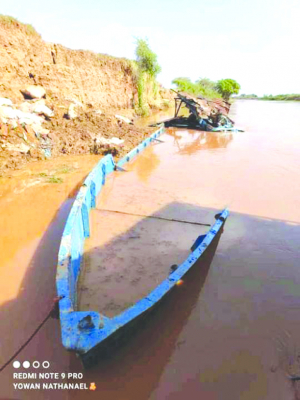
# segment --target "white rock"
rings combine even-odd
[[[99,144],[108,144],[119,145],[123,143],[125,141],[123,140],[115,137],[108,139],[107,139],[103,137],[99,137],[97,138],[96,139],[96,143]]]
[[[36,99],[40,99],[46,96],[46,92],[44,88],[41,86],[37,86],[31,85],[27,87],[26,88],[25,90],[21,90],[21,92],[25,98]]]
[[[18,124],[16,120],[14,119],[12,119],[8,121],[8,124],[14,129],[18,127]]]
[[[44,118],[35,114],[31,113],[24,113],[20,111],[20,114],[18,115],[19,121],[22,124],[31,125],[35,123],[36,124],[40,125],[44,122]]]
[[[103,113],[101,110],[94,110],[94,113],[100,115]]]
[[[83,104],[79,101],[73,98],[66,98],[66,100],[71,102],[75,104],[80,107],[83,107]]]
[[[68,111],[68,113],[67,114],[69,119],[73,119],[77,117],[76,106],[75,104],[70,104]]]
[[[44,128],[39,124],[34,123],[34,124],[31,125],[32,128],[36,134],[48,134],[50,131],[49,130]]]
[[[133,124],[133,121],[130,119],[126,117],[119,115],[115,115],[115,117],[118,121],[119,120],[123,121],[129,124]]]
[[[25,112],[25,113],[32,112],[33,110],[34,104],[24,101],[26,102],[24,102],[19,106],[19,110]]]
[[[7,143],[6,148],[9,151],[14,151],[27,154],[31,147],[23,143],[15,145],[11,144],[12,143]]]
[[[0,117],[3,118],[8,119],[12,119],[17,118],[18,112],[19,111],[8,106],[0,106]]]
[[[0,106],[4,106],[2,105],[9,106],[13,106],[13,104],[11,100],[6,98],[0,98]]]
[[[42,99],[36,99],[32,100],[34,106],[37,105],[46,105],[46,101],[43,97]]]
[[[44,118],[33,113],[25,112],[6,106],[0,106],[0,117],[3,122],[3,119],[9,122],[11,122],[8,120],[13,120],[20,123],[21,124],[25,124],[30,125],[34,123],[39,124],[39,125],[44,122]]]
[[[54,113],[50,108],[45,105],[41,104],[36,104],[38,105],[34,105],[33,112],[39,114],[45,115],[47,117],[53,117],[54,115]]]

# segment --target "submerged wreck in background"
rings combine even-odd
[[[234,121],[230,119],[228,115],[231,104],[223,100],[219,99],[211,100],[207,99],[202,96],[195,97],[187,94],[183,94],[173,91],[178,95],[175,98],[175,114],[173,118],[163,121],[165,127],[184,127],[206,131],[242,131],[234,127]],[[189,116],[179,116],[179,112],[182,106],[185,106],[189,112]],[[152,126],[158,126],[161,122],[151,125]]]

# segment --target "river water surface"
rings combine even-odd
[[[232,117],[245,132],[233,133],[212,133],[170,128],[161,138],[164,142],[150,147],[129,166],[127,173],[116,173],[109,181],[92,215],[93,235],[85,250],[89,258],[96,260],[104,249],[108,250],[107,262],[113,266],[122,263],[129,273],[131,264],[139,263],[139,276],[132,275],[127,282],[119,270],[109,277],[104,267],[100,272],[104,275],[105,290],[100,298],[105,310],[113,314],[119,310],[118,301],[135,301],[136,292],[143,296],[144,282],[160,280],[162,269],[182,260],[196,235],[201,234],[208,228],[190,228],[174,222],[158,222],[145,232],[143,217],[117,215],[110,211],[125,211],[129,214],[150,215],[194,221],[210,224],[216,211],[228,206],[231,213],[217,248],[162,307],[145,327],[109,360],[101,362],[95,369],[83,372],[83,382],[96,382],[96,391],[45,391],[13,390],[13,382],[29,382],[13,379],[14,368],[10,365],[1,375],[0,398],[19,399],[73,399],[133,400],[180,399],[234,400],[293,399],[293,392],[286,378],[287,373],[298,373],[297,355],[300,333],[299,317],[300,297],[299,253],[300,213],[299,205],[300,191],[300,127],[297,120],[300,110],[300,103],[249,101],[236,101],[232,108]],[[55,293],[55,264],[62,229],[74,195],[80,182],[96,161],[96,157],[75,157],[27,167],[1,185],[0,215],[1,223],[0,360],[1,364],[27,339],[48,310]],[[58,321],[51,319],[18,357],[19,361],[50,360],[52,372],[82,372],[79,361],[61,347]],[[143,255],[135,242],[144,232],[148,233],[150,244]],[[45,182],[45,168],[63,177],[63,182],[57,184]],[[87,289],[82,292],[83,308],[93,308],[87,294],[94,281],[87,276]],[[104,304],[105,297],[116,293],[116,303]],[[121,251],[119,263],[112,256]],[[129,261],[128,257],[140,257]]]

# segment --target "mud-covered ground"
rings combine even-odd
[[[11,125],[5,124],[0,122],[0,176],[6,175],[11,169],[16,169],[27,162],[41,160],[45,159],[45,149],[49,149],[52,157],[63,155],[92,154],[106,154],[111,153],[117,158],[125,154],[139,143],[155,129],[153,128],[142,128],[125,122],[116,118],[113,112],[103,112],[88,106],[77,109],[77,117],[73,119],[68,119],[64,117],[68,109],[67,105],[56,105],[46,103],[54,112],[54,116],[45,120],[43,127],[46,133],[37,136],[33,128],[29,125],[19,125],[15,129]],[[98,142],[100,137],[100,140],[105,139],[117,138],[123,140],[123,143],[117,144],[106,144]],[[116,113],[126,115],[126,111]]]
[[[53,155],[60,153],[65,154],[78,154],[85,153],[102,154],[111,153],[117,157],[121,156],[137,145],[141,141],[155,129],[151,128],[140,128],[117,119],[113,114],[107,113],[99,115],[95,113],[95,110],[87,110],[80,113],[76,119],[72,120],[67,120],[61,116],[47,123],[47,128],[51,130],[55,147]],[[97,137],[101,137],[108,139],[115,137],[125,141],[119,145],[113,145],[97,144]]]

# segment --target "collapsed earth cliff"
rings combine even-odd
[[[105,153],[110,152],[110,146],[106,143],[102,146],[102,138],[118,138],[123,140],[122,146],[114,146],[111,150],[117,155],[129,150],[148,134],[149,130],[142,130],[115,117],[116,113],[134,118],[138,100],[137,87],[137,67],[135,62],[82,50],[71,50],[60,45],[45,42],[33,28],[10,17],[0,16],[0,98],[5,100],[0,106],[0,157],[0,171],[17,166],[33,158],[39,159],[49,155],[86,153],[87,152]],[[150,108],[164,108],[172,97],[170,93],[155,82],[149,82],[146,92],[146,100]],[[41,118],[42,128],[38,129],[27,119],[24,123],[24,118],[12,119],[13,111],[20,114],[20,110],[36,114]],[[45,91],[44,99],[24,97],[24,90],[29,86],[41,86]],[[44,106],[49,110],[48,114],[41,112]],[[11,104],[6,104],[6,99],[11,100]]]

